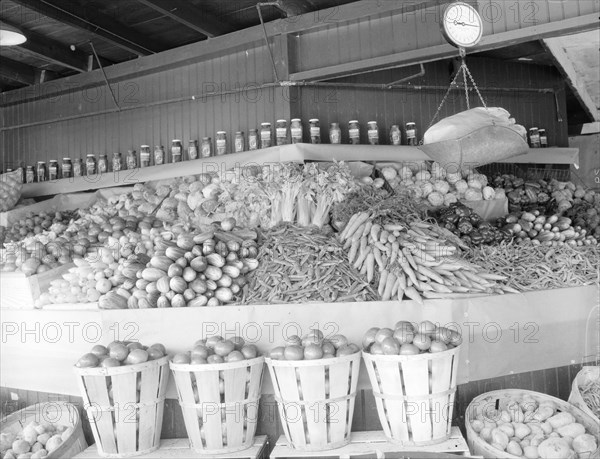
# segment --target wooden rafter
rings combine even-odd
[[[314,9],[311,4],[309,4],[307,0],[277,0],[279,4],[279,9],[285,13],[287,17],[292,17],[301,15],[310,11]]]
[[[36,72],[34,68],[25,64],[13,60],[5,57],[1,57],[0,72],[0,76],[5,79],[26,85],[33,85],[36,81]]]
[[[174,20],[187,27],[208,37],[214,37],[232,31],[232,27],[220,21],[214,16],[201,11],[185,0],[137,0],[137,1]]]
[[[111,17],[96,11],[90,14],[89,18],[84,17],[84,14],[80,15],[63,9],[58,2],[52,2],[49,0],[14,0],[13,2],[45,16],[72,27],[86,31],[136,55],[147,55],[164,50],[166,47],[162,46],[146,36],[142,35],[120,23]]]

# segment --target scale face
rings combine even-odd
[[[482,19],[478,12],[469,4],[462,2],[455,2],[446,7],[442,20],[442,32],[446,40],[451,44],[459,48],[466,48],[475,46],[481,40],[483,29]]]

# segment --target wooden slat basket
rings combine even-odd
[[[104,457],[128,457],[145,454],[159,448],[166,389],[169,377],[168,364],[169,356],[139,364],[107,368],[74,368],[99,454]]]
[[[253,359],[227,363],[213,364],[176,364],[170,361],[170,366],[173,373],[186,428],[192,447],[196,452],[206,455],[227,454],[247,449],[253,446],[257,422],[264,364],[264,357],[258,357]]]
[[[50,452],[45,459],[71,458],[88,448],[83,432],[81,419],[77,407],[70,403],[62,401],[35,404],[11,414],[0,421],[0,431],[3,433],[9,433],[17,435],[32,421],[42,424],[49,423],[55,426],[59,425],[64,426],[68,429],[72,428],[71,434],[55,449]]]
[[[266,359],[272,380],[284,432],[289,443],[295,449],[305,451],[323,451],[342,447],[350,442],[350,438],[360,363],[360,352],[345,356],[319,360],[285,361]]]
[[[578,373],[572,384],[572,389],[569,397],[568,402],[577,407],[600,425],[600,420],[596,414],[591,410],[583,398],[580,387],[589,382],[600,380],[600,366],[584,366]]]
[[[373,355],[363,351],[363,357],[365,361],[376,402],[378,415],[386,435],[391,441],[407,446],[424,446],[439,443],[448,439],[450,435],[456,387],[456,378],[460,346],[453,349],[437,353],[425,353],[417,355]]]
[[[465,423],[467,434],[467,442],[472,455],[493,459],[518,459],[518,457],[507,452],[494,448],[476,433],[471,426],[471,421],[479,416],[495,422],[498,416],[497,411],[505,409],[509,402],[518,400],[526,395],[531,397],[539,403],[545,401],[552,401],[560,412],[570,412],[578,423],[582,424],[590,434],[595,436],[597,443],[600,439],[600,426],[590,417],[574,405],[557,398],[538,392],[516,389],[506,389],[484,393],[473,399],[467,408],[465,416]],[[590,456],[599,457],[599,449]]]

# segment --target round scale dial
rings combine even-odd
[[[462,2],[456,2],[449,5],[445,10],[443,15],[442,26],[443,35],[449,43],[457,47],[465,48],[475,46],[480,40],[482,36],[482,19],[478,12],[469,4]]]

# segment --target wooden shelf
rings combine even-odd
[[[23,198],[30,198],[124,186],[130,186],[140,183],[208,172],[224,171],[236,168],[240,169],[253,165],[265,165],[278,162],[329,161],[333,159],[349,161],[416,162],[431,160],[419,147],[405,146],[338,145],[322,144],[318,145],[308,144],[293,144],[246,152],[230,154],[221,156],[123,171],[115,173],[111,172],[101,175],[89,176],[23,185],[22,194]],[[546,149],[531,149],[528,154],[501,161],[505,163],[577,164],[579,159],[579,150],[575,148],[548,148]]]

